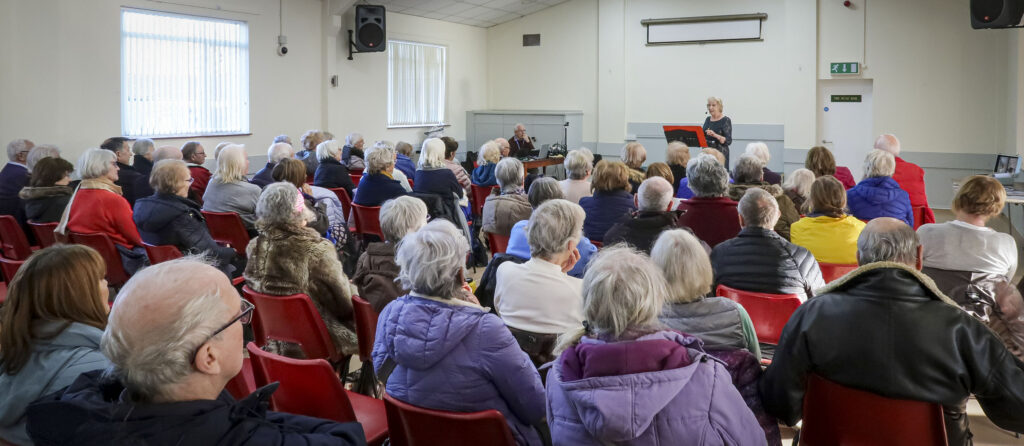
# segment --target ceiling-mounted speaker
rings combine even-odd
[[[380,5],[357,5],[355,15],[355,29],[353,41],[355,47],[358,52],[377,52],[385,50],[386,44],[385,7]]]
[[[978,29],[1005,28],[1022,27],[1022,18],[1024,18],[1024,0],[970,0],[971,28]]]

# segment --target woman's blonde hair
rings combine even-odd
[[[592,178],[592,189],[595,191],[609,191],[622,190],[631,191],[632,188],[629,182],[629,169],[626,164],[619,161],[613,161],[601,160],[595,167]]]
[[[962,184],[952,202],[952,211],[957,212],[963,212],[968,214],[989,217],[999,214],[1005,205],[1006,197],[1006,191],[1003,185],[997,179],[983,175],[974,175]]]
[[[712,148],[704,148],[701,150],[701,154],[707,154],[713,156],[717,160],[719,164],[725,166],[726,160],[724,154],[720,151],[716,149]],[[728,169],[727,165],[726,167],[727,171]]]
[[[247,168],[246,163],[247,157],[244,146],[240,145],[229,145],[222,149],[220,155],[217,159],[217,168],[215,174],[222,183],[241,182],[246,180],[245,176],[247,172]]]
[[[724,112],[724,107],[722,99],[718,97],[710,96],[707,98],[707,102],[709,102],[717,105],[719,113],[720,112]]]
[[[105,330],[109,307],[101,292],[100,281],[104,279],[106,268],[104,261],[97,251],[83,245],[67,244],[57,244],[33,253],[21,267],[9,284],[6,300],[0,312],[0,372],[10,375],[18,373],[30,359],[33,345],[37,340],[53,338],[74,322]],[[38,332],[33,325],[40,321],[53,321],[63,323],[60,327],[45,333]]]
[[[315,152],[317,146],[326,139],[324,133],[319,130],[309,130],[301,136],[300,143],[304,150],[311,152]]]
[[[658,237],[651,251],[651,257],[654,263],[660,268],[666,279],[669,294],[668,301],[685,303],[696,301],[710,292],[713,281],[713,271],[709,257],[698,239],[686,229],[674,229],[662,232]]]
[[[673,141],[668,144],[666,151],[666,163],[672,165],[680,165],[685,167],[690,159],[690,151],[687,145],[678,141]]]
[[[641,144],[637,142],[631,142],[622,147],[620,154],[621,160],[623,162],[629,167],[633,169],[640,169],[645,161],[647,153],[645,147]]]

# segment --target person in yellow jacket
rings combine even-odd
[[[851,215],[846,215],[846,194],[842,183],[832,176],[822,176],[815,180],[811,188],[809,214],[791,225],[791,242],[809,250],[819,263],[846,264],[857,264],[857,239],[865,226],[864,222]]]

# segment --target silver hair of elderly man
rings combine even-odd
[[[637,193],[638,209],[644,211],[663,211],[667,209],[672,200],[674,193],[672,186],[664,177],[655,176],[644,180],[639,187]]]
[[[858,263],[862,265],[877,262],[885,261],[901,263],[911,266],[916,266],[918,258],[918,249],[920,245],[920,240],[916,232],[905,223],[897,219],[889,217],[881,217],[870,220],[860,234],[857,241]]]
[[[744,225],[750,227],[757,227],[770,230],[774,228],[781,215],[776,199],[769,193],[761,188],[751,187],[745,192],[738,205],[738,213],[742,217]]]
[[[761,159],[754,155],[747,154],[740,156],[734,168],[734,178],[737,183],[746,183],[761,182],[763,179],[763,168],[765,165]]]

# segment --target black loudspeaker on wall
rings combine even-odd
[[[976,29],[1021,27],[1024,14],[1024,0],[970,0],[971,26]]]
[[[357,5],[355,15],[355,30],[353,42],[358,52],[379,52],[385,50],[386,44],[385,7],[380,5]]]

